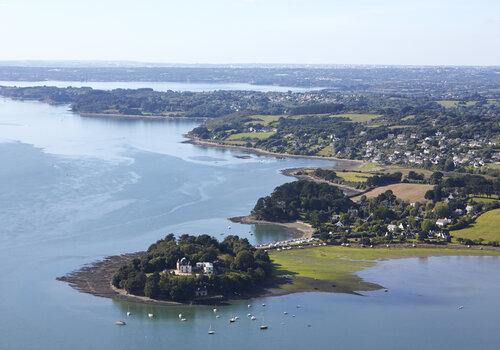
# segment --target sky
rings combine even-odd
[[[176,63],[250,63],[435,65],[500,65],[500,0],[280,0],[4,0],[0,0],[0,60],[95,60]]]

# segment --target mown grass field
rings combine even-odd
[[[276,267],[275,273],[277,277],[284,277],[283,282],[279,284],[279,288],[290,292],[309,291],[321,291],[350,293],[356,291],[364,291],[380,289],[379,285],[364,281],[355,274],[366,268],[374,266],[378,260],[417,257],[439,256],[446,255],[500,255],[500,251],[491,251],[472,249],[421,248],[404,248],[400,247],[382,248],[360,248],[334,246],[278,251],[270,251],[269,254]]]
[[[372,172],[380,170],[381,168],[379,164],[373,162],[369,162],[359,166],[354,170],[356,170],[364,172]]]
[[[494,241],[500,242],[500,209],[494,209],[483,214],[478,217],[475,223],[471,226],[467,228],[459,230],[453,231],[450,233],[456,238],[463,238],[475,240],[478,239],[482,239],[489,242]]]
[[[500,198],[491,197],[479,196],[472,196],[468,198],[470,199],[470,200],[475,202],[478,203],[488,204],[498,202],[500,201]]]
[[[261,140],[266,139],[273,135],[275,133],[273,132],[248,132],[246,133],[239,133],[233,134],[226,138],[226,141],[236,141],[250,139],[254,139]]]
[[[347,182],[358,183],[363,183],[367,181],[367,179],[373,176],[373,174],[365,172],[342,171],[341,171],[336,171],[337,176]]]
[[[317,154],[319,156],[327,157],[332,156],[332,146],[330,145],[321,149]]]
[[[363,194],[368,198],[373,198],[386,191],[391,190],[394,194],[394,195],[403,200],[411,202],[421,202],[425,201],[425,193],[429,190],[433,188],[434,185],[424,184],[399,183],[390,185],[378,187],[374,189]],[[351,199],[357,201],[362,197],[360,196],[356,196]]]
[[[280,115],[250,115],[252,116],[248,116],[254,120],[244,123],[247,124],[260,124],[266,126],[278,121],[282,116]]]

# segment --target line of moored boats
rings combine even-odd
[[[248,313],[247,318],[253,321],[257,320],[257,318],[253,313]],[[234,323],[239,320],[239,316],[233,316],[229,319],[229,323]],[[122,320],[119,320],[114,323],[119,326],[125,326],[126,322]],[[266,323],[262,322],[260,326],[260,330],[267,330],[268,326]],[[187,320],[181,312],[178,317],[181,322],[186,322]],[[208,332],[209,335],[215,334],[215,330],[212,327],[211,323]],[[217,319],[221,318],[218,313],[218,309],[214,308],[213,311]],[[148,313],[148,318],[153,320],[156,316],[152,313]],[[126,313],[127,317],[131,317],[132,313],[129,311]],[[250,308],[253,306],[249,303],[246,307]],[[266,307],[266,303],[262,303],[262,307]],[[282,314],[288,315],[287,310]],[[297,305],[297,308],[300,308],[300,305]],[[294,313],[291,317],[295,317]]]

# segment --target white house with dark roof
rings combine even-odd
[[[192,272],[192,266],[189,260],[186,257],[182,257],[184,258],[178,260],[176,264],[176,273],[179,274],[191,274]]]

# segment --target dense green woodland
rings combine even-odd
[[[268,254],[262,250],[257,250],[246,240],[233,235],[228,236],[221,242],[207,235],[194,236],[190,235],[182,235],[177,240],[173,234],[169,234],[163,239],[151,245],[142,257],[135,259],[127,265],[120,268],[113,278],[112,282],[114,286],[135,295],[145,296],[156,299],[179,301],[193,301],[197,290],[207,290],[209,296],[222,295],[230,298],[245,293],[254,292],[260,288],[271,275],[272,267]],[[176,275],[172,273],[176,266],[176,261],[183,258],[187,258],[193,266],[198,262],[209,262],[214,263],[215,273],[210,275],[200,273],[189,275]]]
[[[337,212],[344,212],[353,206],[352,201],[344,195],[342,191],[336,187],[323,183],[318,183],[304,180],[300,180],[282,185],[277,187],[270,196],[259,198],[251,214],[258,219],[274,221],[290,221],[303,218],[308,221],[313,219],[308,216],[314,213],[321,213],[321,216],[326,218]]]

